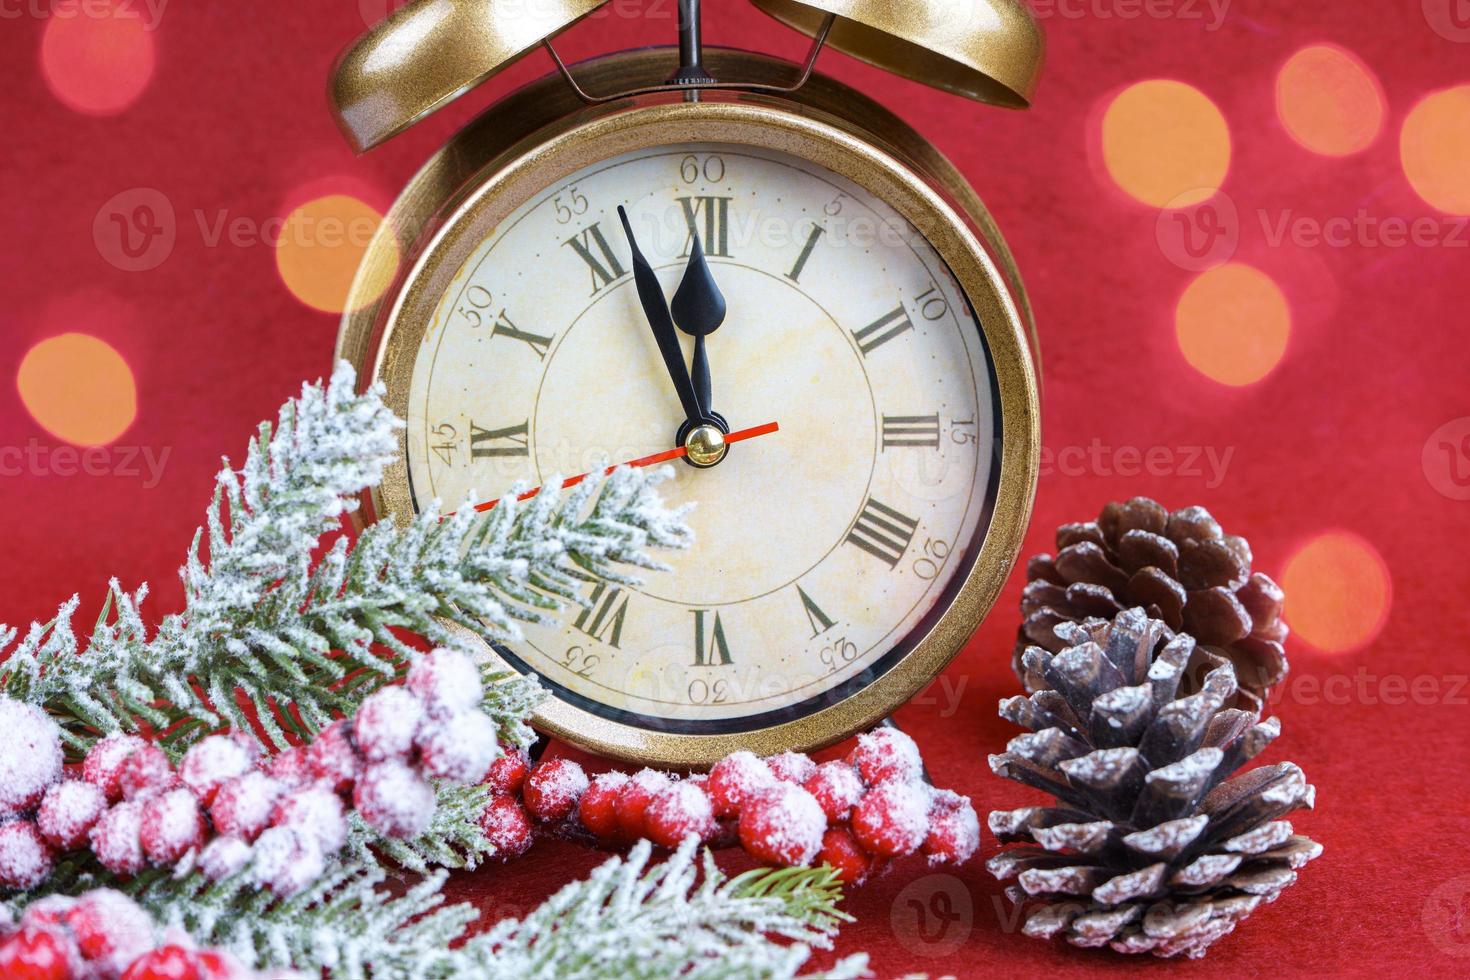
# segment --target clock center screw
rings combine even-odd
[[[698,426],[691,431],[685,443],[688,463],[700,468],[707,468],[717,465],[726,457],[729,447],[724,434],[717,426],[705,424]]]

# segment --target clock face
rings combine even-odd
[[[616,209],[625,207],[638,244],[671,299],[686,271],[696,231],[729,312],[707,343],[713,407],[735,432],[776,422],[780,430],[733,445],[719,464],[703,470],[678,461],[663,491],[670,505],[693,501],[694,548],[668,557],[672,573],[648,573],[642,586],[596,586],[554,626],[533,626],[502,655],[512,666],[539,674],[559,698],[603,717],[653,730],[689,733],[739,732],[795,720],[844,700],[894,666],[954,600],[988,529],[997,489],[1000,421],[994,368],[969,303],[938,254],[896,211],[855,183],[795,156],[743,145],[689,144],[640,151],[599,163],[530,198],[478,245],[434,306],[412,369],[408,399],[407,470],[415,507],[439,498],[449,508],[670,449],[686,416],[639,300],[630,247]],[[695,341],[680,335],[686,365]]]

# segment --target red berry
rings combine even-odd
[[[806,754],[788,751],[769,757],[765,760],[773,775],[779,780],[801,785],[816,771],[816,765]]]
[[[362,767],[362,761],[351,741],[347,723],[339,720],[321,731],[306,750],[307,767],[313,778],[328,785],[335,792],[342,792],[351,789]]]
[[[748,751],[740,751],[727,756],[715,765],[709,774],[708,788],[715,814],[720,817],[737,816],[744,804],[751,796],[774,786],[776,779],[767,763]]]
[[[66,938],[57,932],[27,926],[0,944],[0,975],[9,980],[69,980],[74,975],[71,966],[73,953]]]
[[[190,790],[182,788],[148,799],[143,805],[140,827],[140,840],[144,853],[151,864],[156,866],[173,865],[187,853],[203,845],[205,833],[204,819],[198,801]]]
[[[267,826],[276,801],[284,790],[281,783],[261,771],[254,771],[224,782],[218,790],[209,811],[211,819],[218,833],[222,835],[235,835],[252,842]]]
[[[492,794],[513,795],[520,793],[530,767],[529,757],[524,749],[502,744],[501,749],[503,754],[492,763],[483,782],[490,790]]]
[[[829,865],[836,869],[843,883],[854,886],[863,883],[872,868],[872,859],[862,850],[849,830],[845,828],[834,828],[827,831],[823,836],[818,862]]]
[[[408,672],[406,683],[409,690],[418,697],[427,713],[434,717],[444,717],[477,709],[484,694],[479,668],[465,654],[449,649],[437,649],[416,659]]]
[[[101,817],[90,832],[89,837],[93,853],[108,870],[120,875],[131,875],[143,869],[145,861],[140,838],[142,809],[142,802],[126,801],[117,804]]]
[[[0,813],[19,813],[34,809],[49,786],[61,778],[64,760],[60,740],[60,729],[44,712],[32,705],[8,698],[0,698],[0,732],[4,732],[4,752],[0,754]]]
[[[353,733],[359,750],[367,761],[381,761],[386,759],[406,757],[413,748],[414,739],[424,715],[423,705],[416,696],[401,686],[390,686],[382,689],[365,699],[353,717]]]
[[[775,788],[748,801],[742,811],[739,823],[739,837],[744,848],[760,860],[786,866],[808,865],[819,851],[827,822],[820,806],[810,793],[796,785],[780,781]]]
[[[619,825],[624,837],[629,840],[636,840],[645,836],[645,813],[653,798],[672,782],[665,774],[646,768],[631,777],[619,792],[616,803]]]
[[[266,773],[286,787],[295,787],[307,784],[312,778],[305,748],[295,747],[281,752],[272,759],[266,767]]]
[[[303,834],[314,838],[326,855],[335,854],[345,843],[348,829],[341,798],[322,785],[289,791],[277,802],[271,816],[272,826],[288,826]]]
[[[252,770],[255,763],[255,752],[240,739],[222,735],[207,738],[190,748],[185,754],[179,766],[179,778],[195,795],[206,808],[212,801],[219,786],[228,780]]]
[[[523,793],[526,809],[537,819],[543,822],[562,821],[572,813],[589,784],[587,777],[579,764],[568,759],[556,759],[538,764],[527,777]]]
[[[98,971],[107,975],[115,975],[153,945],[153,922],[146,912],[120,892],[99,888],[82,895],[68,917],[68,922],[83,957],[90,961],[111,966],[110,970]]]
[[[202,950],[195,953],[197,965],[203,980],[235,980],[246,976],[245,971],[235,959],[227,954],[214,950]]]
[[[252,855],[251,845],[239,837],[231,835],[215,836],[200,852],[198,865],[202,873],[212,881],[219,881],[237,874],[250,862]]]
[[[613,842],[621,836],[621,829],[618,818],[617,801],[620,793],[629,781],[629,776],[620,772],[609,772],[597,776],[579,801],[578,816],[583,827],[604,842]]]
[[[368,825],[387,836],[403,839],[417,837],[427,829],[435,809],[434,791],[417,772],[401,761],[388,760],[367,766],[355,786],[353,797],[354,806]]]
[[[505,858],[518,856],[526,852],[534,842],[531,820],[519,802],[509,796],[496,796],[491,798],[480,818],[480,827],[495,850],[496,855]]]
[[[60,926],[65,926],[77,899],[62,895],[51,895],[28,904],[22,915],[20,925],[48,929]]]
[[[173,789],[180,784],[169,758],[160,748],[150,743],[144,743],[133,751],[122,763],[119,778],[123,799],[130,801],[142,800]]]
[[[929,815],[929,831],[922,844],[922,850],[932,864],[962,864],[972,856],[979,847],[980,831],[978,817],[969,799],[951,791],[937,791]]]
[[[924,840],[928,830],[929,801],[927,789],[920,784],[901,781],[884,783],[870,790],[854,809],[851,823],[853,834],[859,843],[869,854],[882,857],[900,857],[914,852]]]
[[[78,849],[84,846],[90,831],[107,807],[103,791],[92,783],[76,780],[68,780],[51,785],[43,799],[37,817],[37,823],[43,837],[55,848],[65,851]]]
[[[896,728],[882,727],[859,737],[858,744],[846,760],[857,768],[864,781],[871,787],[887,781],[913,782],[922,777],[922,760],[916,743],[906,734]]]
[[[497,724],[488,716],[477,709],[430,721],[421,728],[416,743],[420,751],[420,764],[427,776],[464,784],[474,784],[484,779],[496,751]]]
[[[53,854],[33,822],[26,820],[16,820],[0,826],[0,884],[13,889],[26,889],[36,886],[49,877],[53,867]]]
[[[175,945],[171,945],[158,948],[139,957],[122,975],[122,980],[204,980],[195,956],[191,951]]]
[[[856,770],[846,762],[834,761],[821,764],[812,776],[805,781],[804,786],[816,799],[830,822],[846,821],[852,808],[861,798],[864,792],[864,786]]]
[[[252,871],[256,881],[283,898],[295,895],[319,878],[325,869],[325,859],[315,839],[299,833],[290,827],[273,827],[264,831],[254,845]]]
[[[645,832],[648,839],[664,847],[675,848],[690,835],[704,839],[714,832],[714,819],[711,802],[706,792],[699,786],[689,782],[679,782],[661,791],[649,804],[644,815]]]
[[[82,764],[82,778],[102,790],[108,803],[115,803],[122,799],[120,779],[122,765],[131,754],[146,743],[139,736],[116,733],[97,742],[88,752]]]

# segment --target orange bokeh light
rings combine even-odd
[[[1291,317],[1286,298],[1273,279],[1256,268],[1240,263],[1228,263],[1204,272],[1191,282],[1178,301],[1175,316],[1176,337],[1182,354],[1195,369],[1215,381],[1234,387],[1256,383],[1272,371],[1283,358],[1291,330]]]
[[[1386,105],[1380,84],[1370,69],[1352,53],[1334,45],[1320,44],[1305,47],[1294,54],[1281,68],[1276,81],[1276,105],[1278,116],[1289,135],[1306,149],[1328,156],[1344,156],[1363,151],[1377,139],[1382,127]]]
[[[346,309],[354,278],[371,242],[383,219],[378,211],[358,198],[343,194],[333,194],[311,200],[294,209],[286,219],[275,252],[278,271],[283,282],[297,298],[310,307],[326,312],[339,313]],[[391,281],[398,259],[395,245],[390,263],[380,262],[367,272],[360,305],[376,299]]]
[[[1219,189],[1228,171],[1232,152],[1228,125],[1218,107],[1198,89],[1178,81],[1160,79],[1136,83],[1117,95],[1105,110],[1101,125],[1101,158],[1110,176],[1124,192],[1144,203],[1159,207],[1187,207],[1208,199]]]
[[[40,49],[42,74],[55,96],[74,111],[101,116],[117,114],[130,107],[141,95],[154,75],[156,56],[154,33],[143,14],[143,5],[115,0],[90,0],[85,4],[58,4],[46,23]]]
[[[1295,636],[1324,652],[1343,653],[1358,649],[1372,641],[1385,625],[1391,605],[1392,581],[1384,560],[1370,543],[1350,531],[1330,531],[1311,539],[1287,560],[1280,581],[1286,595],[1285,617]]]
[[[1470,215],[1470,85],[1462,85],[1427,95],[1410,111],[1403,124],[1400,139],[1400,157],[1405,174],[1416,193],[1430,205],[1446,213],[1458,215]]]
[[[98,446],[114,441],[133,423],[137,413],[137,391],[133,374],[124,358],[112,347],[96,337],[81,333],[66,333],[43,340],[27,352],[17,372],[17,387],[23,403],[37,423],[58,439],[80,446]]]

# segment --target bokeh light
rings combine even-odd
[[[1206,376],[1225,385],[1242,386],[1255,383],[1271,372],[1283,358],[1291,330],[1291,314],[1285,297],[1274,279],[1252,266],[1234,261],[1203,272],[1190,283],[1178,302],[1175,315],[1176,334],[1180,350],[1190,365]]]
[[[80,446],[100,446],[114,441],[133,423],[137,413],[137,389],[132,371],[120,353],[99,338],[83,333],[64,333],[39,342],[26,353],[17,372],[17,386],[22,402],[38,424],[58,439]]]
[[[1280,581],[1286,595],[1285,616],[1294,636],[1327,653],[1344,653],[1361,648],[1377,636],[1387,619],[1391,605],[1392,581],[1384,560],[1370,543],[1352,532],[1336,530],[1317,535],[1296,551],[1285,564]]]
[[[1276,80],[1276,106],[1279,119],[1289,135],[1306,149],[1328,156],[1345,156],[1362,151],[1374,142],[1382,128],[1386,104],[1380,84],[1370,69],[1352,53],[1335,45],[1318,44],[1302,48],[1283,65]]]
[[[1217,106],[1198,89],[1178,81],[1158,79],[1136,83],[1115,97],[1106,110],[1101,123],[1102,160],[1110,176],[1122,190],[1139,201],[1158,207],[1187,207],[1211,197],[1224,181],[1232,158],[1229,127]]]
[[[277,267],[282,280],[291,292],[306,305],[325,312],[340,313],[346,309],[354,277],[383,218],[377,210],[356,197],[344,194],[332,194],[310,200],[294,209],[286,219],[275,251]],[[380,261],[364,273],[364,286],[359,295],[359,306],[375,300],[392,280],[397,263],[396,244],[392,244],[391,261]]]
[[[76,112],[103,116],[121,113],[139,98],[153,77],[156,59],[155,35],[143,14],[143,5],[121,0],[90,0],[85,4],[58,4],[45,25],[40,51],[42,73],[48,86],[58,99]]]
[[[1430,205],[1446,213],[1457,215],[1470,215],[1470,85],[1462,85],[1427,95],[1410,111],[1403,125],[1400,138],[1400,155],[1404,171],[1415,192]]]

